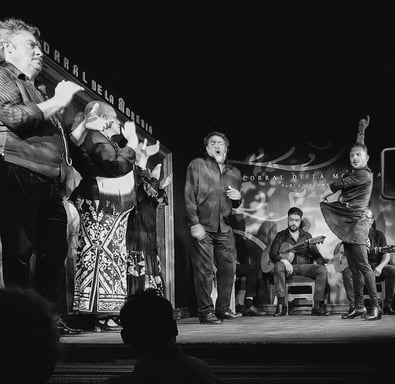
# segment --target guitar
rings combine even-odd
[[[334,267],[337,272],[343,272],[348,266],[347,258],[345,257],[344,250],[342,243],[342,241],[335,246],[333,257],[333,261]],[[374,251],[374,253],[390,253],[395,252],[395,245],[385,245],[387,246],[378,247],[374,247],[374,248],[370,250],[370,252]]]
[[[318,236],[307,239],[298,242],[293,245],[288,244],[290,243],[285,242],[281,244],[279,253],[280,257],[286,259],[287,259],[291,264],[294,258],[294,252],[291,252],[298,248],[304,246],[311,244],[316,244],[323,243],[326,237],[327,236]],[[273,269],[274,265],[269,256],[267,252],[263,252],[261,259],[261,268],[264,273],[268,273]]]

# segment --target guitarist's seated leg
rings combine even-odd
[[[385,288],[384,309],[384,314],[391,315],[395,315],[395,294],[394,296],[395,288],[395,265],[391,265],[387,264],[383,269],[380,277],[375,280],[381,281],[385,280]]]
[[[273,316],[275,317],[287,315],[287,304],[285,301],[286,270],[283,262],[276,262],[274,266],[274,279],[275,293],[278,301],[276,310]]]
[[[254,266],[249,264],[238,264],[236,268],[236,276],[246,276],[246,283],[244,300],[244,304],[241,310],[243,316],[262,316],[266,315],[266,312],[262,311],[257,307],[255,305],[255,301],[258,294],[258,289],[257,291],[259,277],[258,272]]]
[[[327,270],[324,265],[316,264],[293,264],[294,271],[294,275],[300,275],[304,276],[309,277],[315,280],[314,301],[313,308],[311,314],[317,316],[327,316],[330,314],[326,310],[323,303],[324,299],[325,290],[327,281]]]

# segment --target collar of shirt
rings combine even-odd
[[[290,240],[291,238],[293,242],[296,243],[302,239],[306,238],[307,234],[301,227],[299,230],[299,235],[297,239],[298,240],[295,240],[290,231],[288,227],[286,231],[286,233]]]
[[[216,160],[211,156],[206,153],[205,157],[204,157],[206,161],[210,161],[210,162],[219,166]],[[230,166],[227,160],[228,159],[225,159],[224,166],[224,170],[226,169],[230,169]]]
[[[351,171],[348,172],[349,174],[357,172],[357,171],[364,170],[371,173],[372,172],[370,168],[366,165],[365,167],[359,168],[358,169],[352,168]]]
[[[22,80],[26,81],[28,80],[27,76],[14,65],[12,63],[5,61],[1,63],[2,66],[6,68],[16,76],[14,77],[16,77]]]

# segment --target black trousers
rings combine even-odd
[[[363,288],[365,283],[370,299],[371,307],[379,307],[377,293],[375,276],[372,268],[368,262],[367,245],[344,243],[344,250],[350,270],[352,271],[352,278],[353,282],[355,306],[358,308],[364,307]]]
[[[193,239],[194,249],[191,260],[194,274],[194,280],[195,292],[197,300],[197,311],[199,317],[211,312],[215,312],[218,314],[222,314],[230,309],[231,296],[235,276],[236,266],[236,251],[234,235],[232,230],[226,233],[218,233],[206,232],[206,237],[200,241]],[[212,301],[211,296],[213,286],[214,266],[216,267],[217,289],[217,299],[215,305]]]
[[[0,160],[0,232],[2,244],[2,256],[3,278],[5,286],[30,287],[37,290],[55,306],[58,292],[58,284],[63,275],[64,264],[67,253],[67,216],[63,203],[59,185],[54,181],[22,167]],[[35,267],[32,274],[31,268],[32,254],[35,254]]]

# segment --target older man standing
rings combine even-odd
[[[19,19],[8,19],[0,21],[0,187],[0,231],[2,242],[3,279],[6,287],[17,286],[27,288],[30,284],[30,258],[35,250],[37,256],[35,274],[35,286],[45,298],[49,300],[55,308],[57,287],[67,252],[66,228],[67,216],[62,202],[61,185],[64,180],[67,166],[71,164],[68,155],[67,142],[62,128],[56,116],[58,112],[69,104],[77,92],[84,89],[71,81],[61,81],[56,87],[53,97],[47,98],[35,85],[36,76],[40,73],[43,63],[43,54],[39,40],[41,31]],[[69,330],[59,318],[60,332]]]
[[[197,299],[198,315],[201,324],[218,324],[224,319],[231,320],[241,317],[242,313],[234,313],[230,308],[231,296],[235,274],[236,262],[236,251],[234,235],[228,219],[233,209],[240,205],[241,201],[240,189],[241,185],[241,174],[239,170],[226,162],[229,146],[229,139],[221,132],[210,132],[204,139],[204,147],[205,155],[200,158],[193,159],[188,166],[186,178],[185,193],[186,211],[194,246],[192,258],[192,264],[194,275],[195,291]],[[211,296],[215,265],[216,271],[218,297],[214,306]]]

